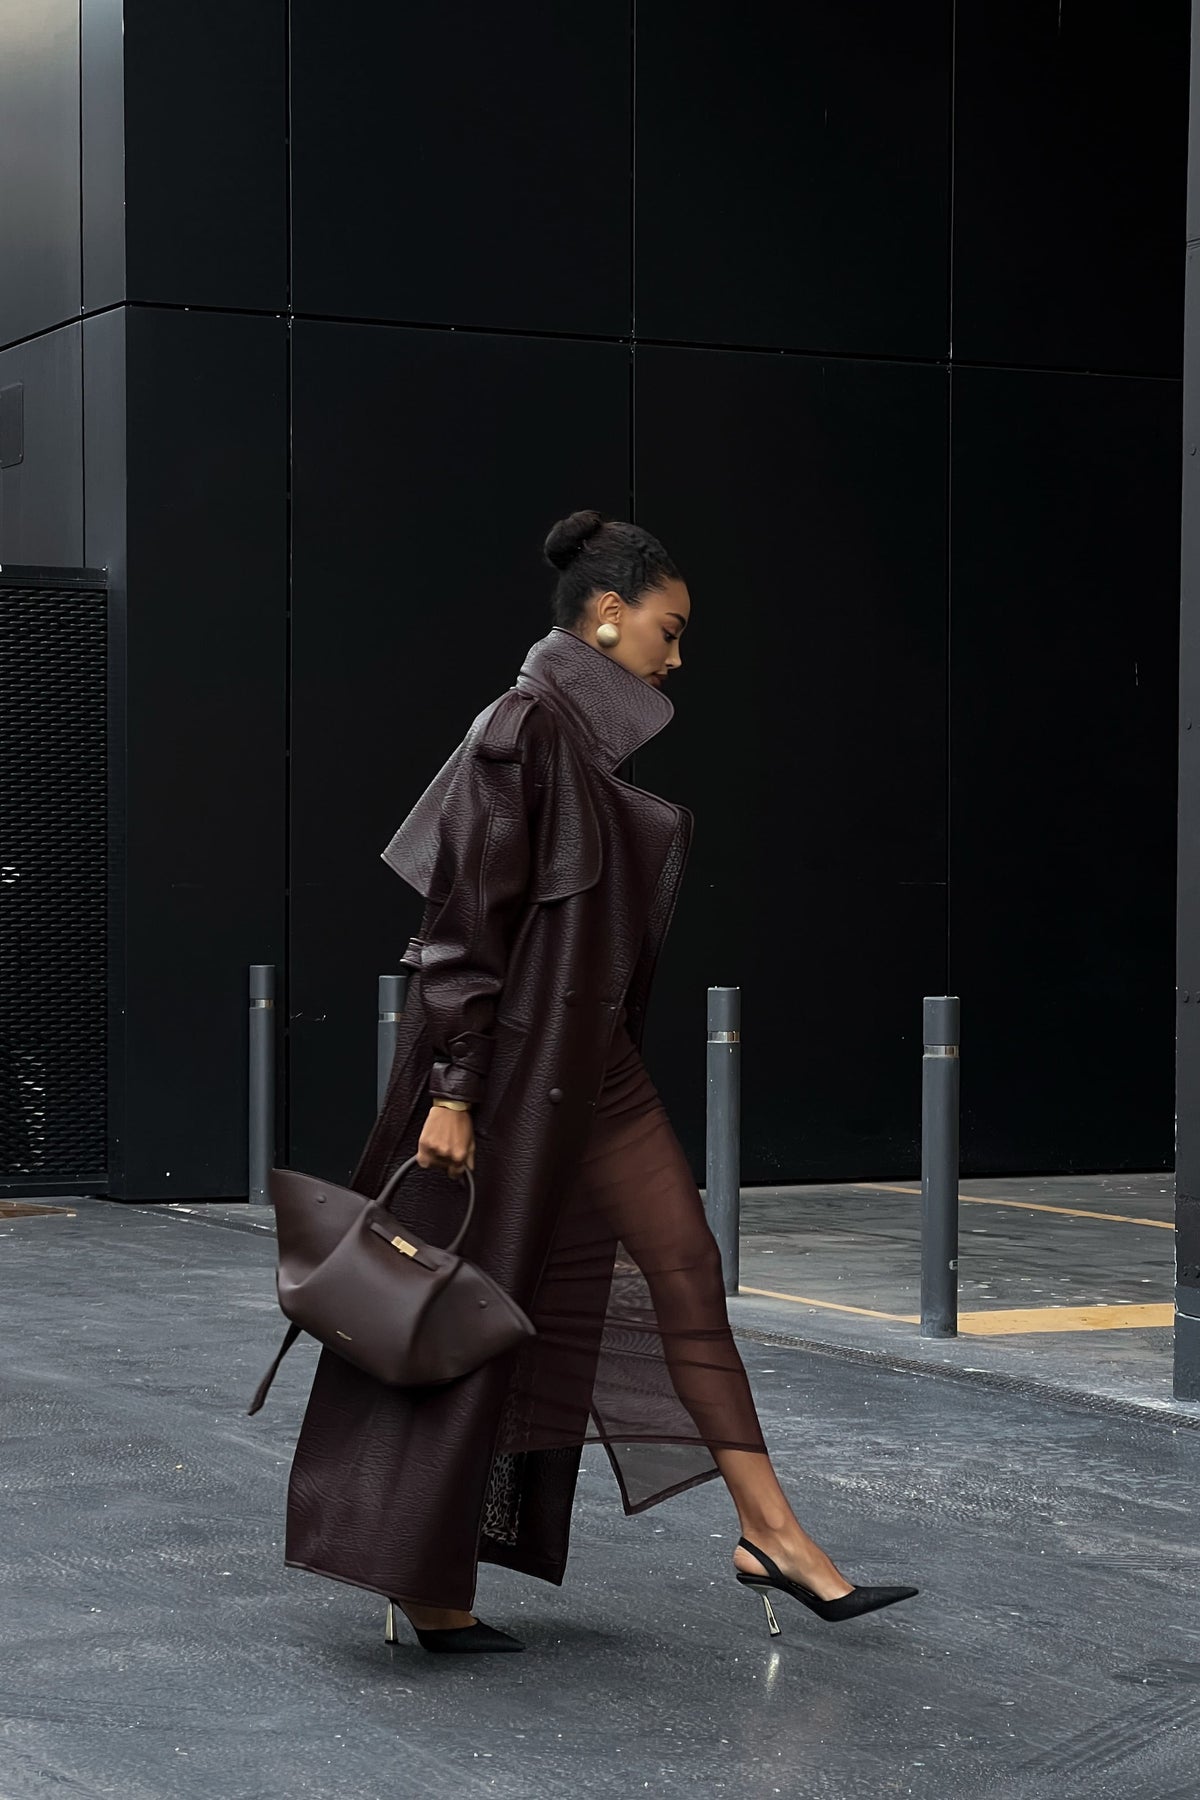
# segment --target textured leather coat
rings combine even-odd
[[[515,684],[482,712],[384,852],[384,859],[426,898],[422,927],[404,960],[415,970],[386,1101],[353,1180],[371,1195],[415,1145],[433,1094],[473,1101],[479,1206],[463,1251],[532,1311],[566,1188],[586,1142],[620,1007],[635,1044],[642,1040],[648,995],[691,840],[692,814],[621,780],[617,768],[673,717],[668,698],[569,631],[557,627],[531,648]],[[388,1389],[329,1352],[323,1352],[297,1449],[289,1494],[287,1561],[397,1598],[464,1608],[472,1604],[478,1559],[488,1560],[561,1581],[580,1450],[535,1451],[517,1458],[520,1494],[510,1531],[499,1522],[494,1452],[511,1368],[505,1358],[440,1391]],[[418,1234],[441,1242],[456,1223],[462,1187],[431,1170],[402,1182],[392,1207]]]

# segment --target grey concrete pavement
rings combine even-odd
[[[778,1467],[803,1516],[855,1579],[915,1579],[924,1591],[909,1607],[834,1628],[781,1601],[782,1640],[767,1640],[760,1606],[726,1572],[736,1533],[725,1495],[716,1483],[627,1521],[601,1455],[587,1453],[567,1583],[561,1591],[485,1570],[478,1609],[526,1638],[526,1655],[464,1664],[381,1644],[381,1605],[371,1596],[281,1567],[286,1469],[314,1353],[298,1348],[259,1418],[245,1418],[245,1403],[278,1338],[269,1233],[198,1228],[185,1216],[81,1202],[75,1213],[0,1221],[5,1533],[0,1648],[0,1800],[260,1800],[264,1794],[347,1800],[416,1796],[792,1796],[798,1799],[1128,1800],[1194,1797],[1200,1712],[1200,1626],[1195,1609],[1200,1434],[1165,1416],[1125,1417],[1052,1395],[1037,1398],[844,1357],[746,1342],[746,1356]]]
[[[1118,1408],[1170,1413],[1184,1424],[1200,1425],[1200,1404],[1174,1401],[1171,1394],[1174,1251],[1173,1178],[1161,1174],[964,1180],[960,1217],[960,1336],[954,1340],[923,1340],[916,1323],[920,1308],[920,1184],[905,1183],[749,1189],[743,1194],[742,1292],[731,1308],[736,1329],[953,1375],[1076,1394]]]

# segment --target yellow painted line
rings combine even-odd
[[[1174,1231],[1174,1221],[1165,1221],[1144,1217],[1120,1215],[1094,1210],[1072,1208],[1023,1200],[979,1197],[960,1194],[960,1201],[965,1203],[1030,1210],[1081,1218],[1089,1218],[1147,1226]],[[868,1183],[846,1184],[857,1189],[903,1194],[920,1197],[921,1187],[897,1186]]]
[[[6,1205],[0,1202],[0,1220],[9,1219],[37,1217],[62,1217],[73,1219],[78,1216],[76,1212],[53,1207],[45,1207],[29,1204]]]
[[[788,1301],[818,1308],[869,1317],[919,1325],[919,1315],[897,1315],[877,1310],[774,1291],[739,1285],[739,1293]]]
[[[961,1335],[1013,1335],[1138,1328],[1170,1328],[1175,1318],[1172,1303],[1121,1303],[1071,1307],[1049,1307],[960,1313],[958,1322]],[[743,1285],[738,1288],[740,1294],[777,1299],[814,1308],[914,1325],[920,1324],[919,1315],[898,1315],[884,1311]]]
[[[1130,1303],[1072,1307],[1051,1307],[959,1314],[960,1333],[972,1335],[1014,1335],[1136,1328],[1170,1328],[1175,1320],[1173,1304],[1148,1304]]]

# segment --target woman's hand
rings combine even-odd
[[[443,1168],[453,1177],[461,1176],[465,1167],[473,1171],[475,1166],[475,1139],[471,1113],[433,1105],[430,1109],[418,1143],[417,1158],[420,1168]]]

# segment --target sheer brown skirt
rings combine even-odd
[[[502,1458],[596,1441],[605,1444],[628,1512],[638,1511],[718,1473],[712,1451],[722,1449],[766,1452],[750,1387],[729,1326],[719,1255],[689,1165],[639,1053],[629,1037],[621,1014],[587,1146],[566,1197],[533,1312],[538,1336],[520,1356],[497,1447]]]

